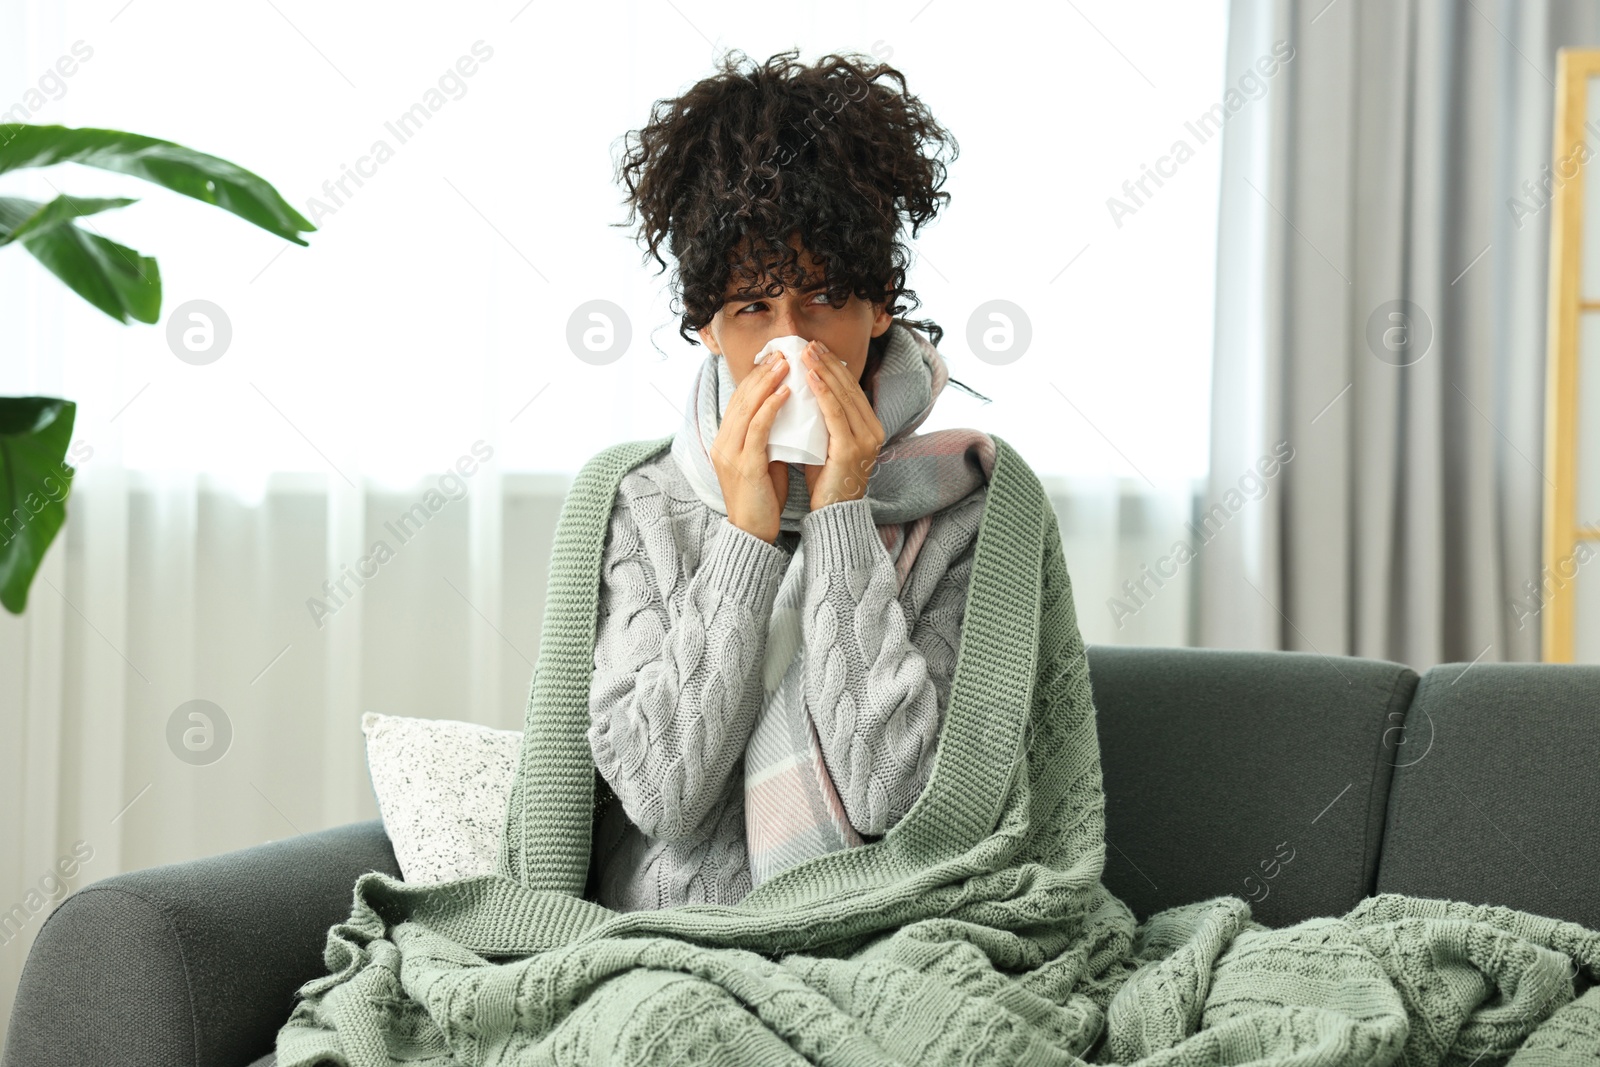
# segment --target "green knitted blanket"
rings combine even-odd
[[[1273,931],[1252,921],[1247,903],[1229,896],[1166,911],[1141,924],[1102,886],[1104,801],[1089,677],[1054,514],[1033,471],[999,436],[998,452],[978,540],[956,672],[932,776],[914,808],[879,841],[802,862],[764,883],[738,904],[617,913],[584,899],[598,782],[585,735],[600,564],[608,517],[623,473],[668,446],[671,438],[618,445],[591,459],[561,509],[522,755],[496,873],[439,885],[409,885],[373,871],[356,882],[351,916],[328,932],[325,976],[307,983],[277,1040],[278,1067],[491,1064],[881,1065],[1076,1064],[1537,1065],[1600,1063],[1600,933],[1502,908],[1387,896],[1369,899],[1351,913]]]

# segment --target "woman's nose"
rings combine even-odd
[[[787,301],[778,305],[775,312],[773,337],[796,335],[801,335],[801,330],[799,326],[799,317],[795,309]]]

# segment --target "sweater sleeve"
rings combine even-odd
[[[692,556],[673,540],[673,524],[663,510],[646,508],[638,519],[621,500],[612,515],[603,558],[588,735],[595,762],[631,820],[649,837],[669,841],[693,839],[707,831],[720,809],[727,784],[754,727],[762,696],[759,678],[771,608],[791,554],[720,517],[694,573],[687,574]]]
[[[863,835],[882,835],[911,809],[930,773],[954,670],[981,508],[964,508],[930,530],[904,593],[897,590],[896,570],[873,522],[867,499],[829,504],[808,514],[802,524],[805,607],[802,618],[805,649],[805,699],[822,743],[824,759],[852,826]]]

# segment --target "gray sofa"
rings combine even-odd
[[[1102,749],[1108,844],[1104,882],[1141,916],[1166,907],[1230,893],[1252,901],[1256,918],[1273,926],[1344,912],[1379,890],[1498,904],[1600,927],[1600,666],[1446,664],[1421,675],[1395,663],[1304,654],[1097,646],[1088,650]],[[0,1067],[243,1067],[270,1064],[274,1040],[301,983],[325,973],[321,955],[327,928],[348,917],[353,881],[365,870],[399,873],[382,825],[373,820],[207,859],[119,875],[85,887],[64,901],[42,928],[25,966]]]

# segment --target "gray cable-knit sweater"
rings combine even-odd
[[[936,514],[903,589],[897,592],[893,563],[878,534],[866,499],[831,504],[807,514],[798,533],[784,531],[773,545],[739,528],[698,499],[669,450],[631,470],[620,483],[603,556],[588,735],[597,767],[617,798],[599,816],[595,844],[599,903],[620,912],[701,903],[736,904],[751,888],[744,827],[743,754],[762,704],[760,675],[771,608],[797,542],[804,541],[804,700],[817,728],[826,764],[853,828],[869,839],[881,835],[907,813],[926,784],[953,677],[976,537],[986,490],[982,487]],[[855,701],[838,702],[841,691],[857,695]],[[853,721],[840,721],[836,708],[853,714]],[[829,655],[815,654],[825,640]]]

